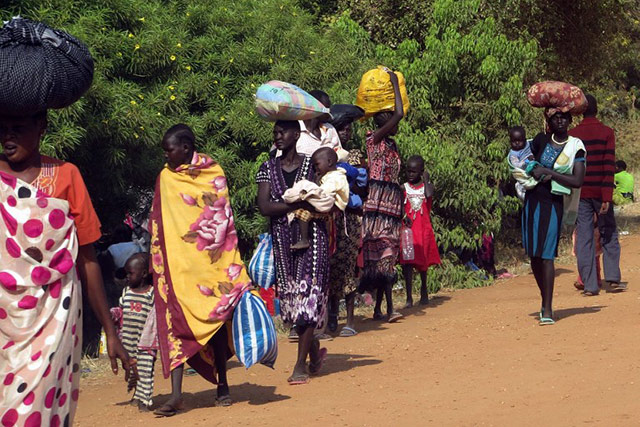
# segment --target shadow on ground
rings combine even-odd
[[[290,399],[291,397],[287,395],[279,394],[275,392],[276,386],[266,386],[246,382],[238,385],[230,385],[230,395],[234,403],[246,402],[251,405],[261,405]],[[179,412],[187,412],[192,409],[209,408],[214,408],[214,400],[216,396],[216,386],[212,385],[210,390],[205,390],[195,393],[183,393],[183,400],[185,403],[185,409]],[[154,409],[161,406],[170,398],[170,394],[161,394],[154,397]]]
[[[583,307],[578,307],[562,309],[554,310],[553,313],[555,320],[565,319],[572,316],[577,315],[586,314],[590,314],[597,313],[608,306],[585,306]],[[539,313],[537,312],[528,314],[532,317],[538,317]]]

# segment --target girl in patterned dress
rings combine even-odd
[[[406,309],[413,306],[412,290],[414,269],[419,270],[421,278],[420,299],[420,305],[428,305],[427,276],[427,271],[430,266],[437,265],[441,262],[430,218],[434,191],[433,186],[429,181],[429,175],[424,169],[424,159],[420,156],[411,156],[407,163],[407,174],[408,182],[404,184],[405,200],[405,225],[413,231],[414,259],[410,260],[400,259],[405,280],[406,292]]]
[[[380,112],[375,114],[374,119],[378,129],[367,134],[366,144],[369,170],[369,194],[363,210],[364,212],[362,230],[364,269],[359,288],[360,292],[376,290],[376,303],[374,311],[374,320],[384,319],[381,309],[383,294],[386,298],[387,310],[386,318],[390,323],[402,319],[403,315],[393,310],[392,288],[397,279],[396,267],[398,256],[402,212],[403,192],[398,180],[401,162],[396,143],[391,137],[397,133],[398,125],[404,114],[397,76],[393,71],[388,70],[394,90],[395,102],[394,112]]]

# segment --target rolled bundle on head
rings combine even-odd
[[[268,121],[274,121],[285,120],[289,121],[296,120],[306,120],[330,114],[330,110],[310,94],[298,87],[289,83],[276,80],[272,80],[260,86],[256,93],[256,111],[259,116]]]
[[[13,18],[0,29],[0,114],[21,115],[30,115],[47,110],[67,107],[80,98],[90,87],[93,79],[94,63],[88,48],[81,42],[72,36],[62,31],[53,29],[42,23],[20,18]]]
[[[545,117],[549,118],[558,112],[569,113],[572,115],[577,115],[581,114],[586,110],[588,102],[582,90],[576,86],[564,82],[552,81],[545,81],[536,83],[530,87],[527,93],[527,97],[528,101],[533,107],[544,108]]]
[[[335,104],[330,107],[330,111],[333,118],[330,122],[336,129],[340,129],[351,123],[364,117],[365,113],[364,109],[356,105],[346,104]]]

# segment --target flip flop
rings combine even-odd
[[[351,337],[357,335],[358,333],[356,330],[350,327],[344,326],[346,327],[343,327],[339,334],[340,337]]]
[[[314,336],[314,338],[319,340],[320,341],[332,341],[333,339],[334,338],[330,335],[325,333],[324,333]]]
[[[394,323],[404,318],[404,317],[405,316],[398,312],[393,312],[395,313],[391,313],[389,316],[388,322],[390,323]]]
[[[546,317],[541,317],[539,321],[539,324],[540,326],[551,325],[555,324],[555,322],[552,318]]]
[[[310,381],[310,377],[305,374],[301,374],[294,377],[293,375],[287,379],[288,384],[291,385],[301,385],[308,384]]]
[[[162,406],[153,411],[154,415],[161,417],[171,417],[177,414],[178,410],[178,409],[170,405],[166,404]]]
[[[310,363],[309,364],[309,370],[311,375],[317,375],[321,369],[325,360],[326,360],[328,351],[327,348],[321,348],[318,353],[319,360],[316,364]]]
[[[233,402],[232,401],[229,395],[228,395],[220,397],[216,397],[214,401],[214,407],[227,407],[231,406]]]

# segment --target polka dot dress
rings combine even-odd
[[[78,398],[79,368],[81,354],[80,333],[82,329],[80,304],[81,290],[74,265],[77,253],[77,241],[74,224],[67,201],[48,197],[33,187],[0,171],[0,418],[1,427],[16,426],[62,426],[71,424]]]

